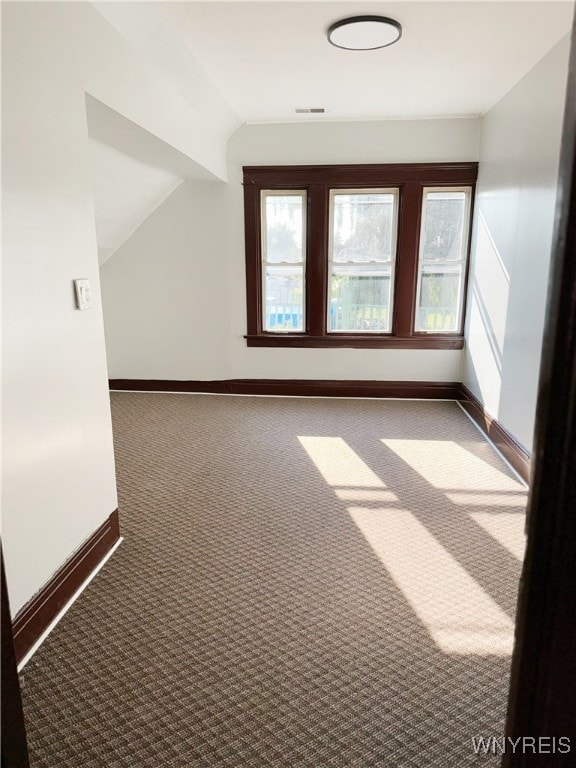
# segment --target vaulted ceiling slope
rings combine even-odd
[[[172,146],[86,93],[86,110],[90,152],[96,231],[100,266],[106,262],[164,200],[185,180],[216,182],[218,178],[204,167]]]
[[[109,23],[164,77],[168,86],[174,89],[203,119],[217,133],[226,138],[237,128],[241,120],[196,59],[193,49],[180,37],[177,19],[166,13],[162,3],[149,2],[138,0],[134,2],[93,2],[92,4]]]
[[[90,149],[94,198],[95,221],[99,263],[101,267],[141,225],[156,208],[184,181],[169,172],[138,161],[105,144],[90,140]]]

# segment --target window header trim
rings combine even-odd
[[[397,164],[337,165],[267,166],[243,166],[244,185],[254,184],[268,189],[273,175],[275,188],[285,184],[289,188],[297,185],[316,184],[328,184],[333,188],[385,186],[396,186],[408,182],[420,182],[423,186],[470,185],[476,182],[478,171],[478,162],[470,163],[419,163]]]

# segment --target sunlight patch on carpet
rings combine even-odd
[[[382,439],[381,442],[435,488],[447,490],[500,491],[523,491],[523,487],[519,481],[481,459],[454,441],[426,440]]]
[[[512,650],[514,625],[511,620],[468,573],[410,512],[399,509],[370,509],[351,507],[348,512],[440,649],[447,653],[456,654],[509,655]]]
[[[526,541],[524,532],[525,526],[525,516],[522,514],[500,512],[496,514],[492,514],[488,512],[473,512],[469,516],[491,536],[521,562],[523,561],[524,557]]]

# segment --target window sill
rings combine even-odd
[[[426,349],[459,350],[464,348],[464,337],[458,334],[446,335],[421,334],[408,337],[350,334],[332,334],[324,336],[312,336],[301,334],[270,334],[245,335],[248,347],[329,348],[406,349]]]

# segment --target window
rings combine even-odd
[[[461,313],[463,301],[463,289],[468,249],[468,224],[470,209],[471,187],[457,188],[428,188],[423,190],[422,219],[420,241],[415,330],[428,333],[441,332],[457,332],[461,325]]]
[[[268,332],[304,331],[305,326],[304,297],[306,250],[304,235],[305,231],[306,192],[301,190],[293,191],[275,191],[267,190],[261,192],[262,256],[262,289],[264,305],[264,330]]]
[[[249,346],[375,347],[460,349],[463,345],[462,331],[473,193],[477,174],[477,163],[352,166],[244,167],[244,184],[248,331],[246,337]]]
[[[364,190],[330,190],[330,234],[328,260],[329,311],[327,321],[328,332],[357,332],[380,333],[390,332],[392,325],[392,290],[396,249],[397,189],[368,189]]]

